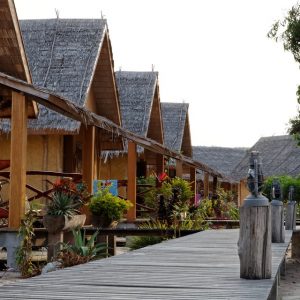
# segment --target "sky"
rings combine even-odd
[[[192,145],[232,147],[251,147],[260,137],[286,134],[289,120],[297,114],[296,88],[300,83],[300,70],[290,53],[284,51],[281,44],[267,38],[267,34],[274,22],[283,17],[296,1],[286,0],[105,0],[14,0],[19,19],[56,18],[55,9],[59,11],[59,18],[107,18],[116,70],[131,71],[149,71],[153,69],[159,73],[160,98],[162,102],[188,102]]]

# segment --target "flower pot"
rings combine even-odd
[[[86,218],[86,215],[82,214],[83,215],[75,215],[69,218],[70,217],[65,216],[61,216],[45,215],[43,218],[43,223],[45,227],[49,233],[56,233],[60,231],[70,231],[73,229],[79,228],[83,226],[85,222]]]
[[[107,218],[106,216],[100,215],[92,215],[92,224],[94,227],[109,228],[115,228],[117,226],[118,222]]]

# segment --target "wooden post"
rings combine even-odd
[[[61,231],[60,231],[56,233],[48,233],[48,246],[47,255],[47,259],[49,262],[52,261],[53,258],[55,258],[58,252],[61,248],[61,244],[64,240],[64,233]]]
[[[290,201],[288,203],[287,210],[286,221],[286,225],[285,223],[286,230],[295,230],[296,228],[296,201]]]
[[[271,208],[269,204],[269,200],[261,194],[263,182],[262,165],[258,151],[252,151],[249,162],[250,166],[247,179],[247,186],[250,193],[245,199],[242,207],[240,207],[240,226],[238,246],[238,253],[240,261],[240,277],[247,279],[269,279],[272,275],[272,255],[271,246],[272,242],[271,215]]]
[[[291,254],[292,258],[296,259],[300,259],[300,232],[299,230],[295,230],[292,235],[292,252]]]
[[[278,200],[272,200],[271,203],[271,209],[272,237],[272,242],[275,243],[284,243],[285,239],[284,219],[284,217],[282,201]]]
[[[194,195],[191,199],[191,203],[194,205],[195,204],[196,194],[197,193],[196,186],[196,169],[194,167],[190,167],[190,177],[191,189]]]
[[[130,222],[134,222],[136,219],[136,178],[137,158],[136,145],[133,141],[128,141],[128,168],[127,172],[128,172],[127,194],[127,199],[131,202],[133,206],[128,210],[127,215],[127,221]]]
[[[217,176],[214,176],[213,178],[212,193],[214,195],[216,195],[217,188],[218,180]]]
[[[240,260],[240,277],[248,279],[266,279],[271,278],[271,265],[272,261],[271,242],[271,214],[269,206],[242,206],[240,209],[240,233],[238,247],[238,252]]]
[[[10,188],[9,211],[9,228],[20,228],[21,220],[25,213],[26,182],[26,170],[27,148],[27,104],[25,96],[16,92],[12,92],[12,105],[11,128],[11,143],[10,160],[11,164],[10,169]]]
[[[205,172],[204,175],[204,198],[208,198],[209,194],[209,173]]]
[[[182,161],[178,160],[176,160],[176,177],[180,177],[181,178],[183,174],[183,168]]]
[[[72,135],[68,135],[63,137],[63,171],[71,173],[75,171],[74,158],[75,153],[75,149],[74,136]]]
[[[82,150],[82,178],[83,182],[87,185],[87,191],[92,194],[93,192],[93,184],[95,172],[94,173],[95,167],[95,127],[93,126],[88,126],[88,127],[84,129],[83,133]],[[87,206],[83,207],[82,212],[86,214],[87,218],[86,220],[86,224],[90,224],[91,222],[91,214],[87,207],[85,207]]]
[[[156,171],[157,175],[158,175],[164,172],[165,171],[164,168],[165,167],[164,164],[164,156],[160,154],[156,154]]]

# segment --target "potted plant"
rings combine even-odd
[[[92,197],[88,206],[92,214],[92,222],[94,226],[101,227],[112,227],[113,225],[112,223],[120,220],[122,216],[132,205],[130,202],[118,197],[113,195],[109,190],[109,186],[100,186],[97,192]]]
[[[53,191],[51,195],[52,200],[47,203],[46,208],[46,213],[43,218],[43,223],[48,232],[53,233],[58,232],[62,230],[70,230],[78,227],[82,227],[86,219],[86,215],[80,214],[80,209],[84,204],[89,197],[86,191],[86,187],[83,183],[76,184],[70,179],[65,179],[65,178],[57,181],[54,185]]]

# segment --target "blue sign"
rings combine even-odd
[[[114,195],[114,196],[118,196],[118,180],[94,180],[93,185],[93,194],[94,194],[99,190],[97,189],[101,187],[104,188],[108,186],[109,186],[109,189],[110,193]]]

